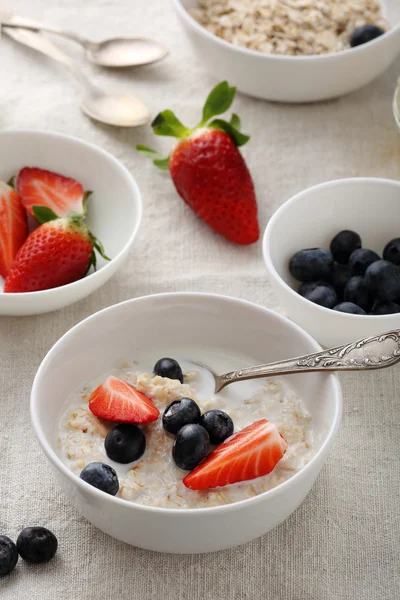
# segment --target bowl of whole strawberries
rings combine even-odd
[[[22,130],[0,132],[0,315],[24,315],[37,314],[55,310],[79,300],[97,289],[113,275],[127,255],[140,225],[142,209],[140,192],[134,178],[120,162],[104,150],[84,141],[60,134],[48,132]]]
[[[400,183],[392,180],[368,178],[355,178],[327,182],[301,192],[281,206],[270,221],[265,231],[263,247],[265,263],[271,284],[287,314],[326,347],[337,345],[399,328],[400,324]]]

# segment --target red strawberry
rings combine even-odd
[[[257,478],[271,472],[286,452],[288,445],[274,424],[263,418],[229,438],[214,450],[205,460],[183,479],[184,486],[194,490],[203,490],[217,487]]]
[[[33,168],[25,167],[19,173],[16,184],[18,192],[24,207],[34,217],[33,206],[44,206],[52,210],[56,216],[61,217],[65,216],[70,212],[82,215],[85,213],[85,193],[81,184],[73,179],[65,177],[56,173],[38,168]]]
[[[211,118],[226,111],[233,102],[236,90],[230,87],[227,82],[222,82],[213,89],[206,101],[201,122],[193,129],[186,128],[170,110],[163,111],[153,121],[152,126],[156,134],[176,137],[180,140],[172,151],[170,157],[164,158],[158,153],[144,146],[136,146],[139,152],[152,158],[157,167],[169,170],[178,193],[189,206],[213,229],[228,239],[239,244],[251,244],[259,239],[259,227],[257,217],[257,205],[253,183],[248,168],[237,147],[246,143],[249,138],[240,132],[240,119],[234,114],[229,122],[219,119],[215,119],[209,122]]]
[[[152,422],[158,419],[160,413],[152,401],[133,386],[113,376],[109,376],[106,381],[97,387],[90,396],[89,403],[89,408],[94,415],[108,421],[114,421],[122,423],[130,423],[143,424]]]
[[[18,195],[13,188],[0,180],[0,275],[6,279],[13,261],[18,251],[26,239],[28,234],[28,230],[26,214],[22,206]]]
[[[16,292],[30,292],[58,287],[76,281],[84,276],[91,264],[96,265],[95,247],[106,258],[101,245],[79,218],[65,217],[47,221],[31,233],[17,254],[7,277],[5,284],[4,291],[9,293]]]

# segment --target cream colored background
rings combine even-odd
[[[13,575],[0,581],[0,597],[5,600],[99,600],[111,598],[125,600],[395,600],[400,594],[400,558],[399,494],[400,390],[398,369],[369,375],[343,377],[345,408],[342,428],[335,447],[310,496],[292,518],[264,538],[237,549],[211,555],[182,557],[149,553],[114,541],[87,523],[66,502],[33,435],[29,417],[29,393],[34,374],[45,353],[64,332],[85,317],[106,306],[135,296],[177,290],[225,293],[277,308],[264,273],[260,243],[250,248],[235,247],[210,232],[180,201],[167,177],[134,153],[135,143],[154,143],[149,130],[118,130],[91,122],[79,112],[75,85],[62,67],[4,38],[0,43],[0,128],[42,128],[68,133],[99,144],[116,155],[135,175],[143,193],[144,213],[143,227],[124,269],[96,294],[60,312],[36,318],[0,318],[0,532],[15,538],[22,527],[34,524],[46,525],[58,535],[60,547],[57,559],[45,567],[29,567],[21,563]],[[252,138],[244,151],[257,188],[262,228],[275,209],[293,194],[310,185],[332,178],[363,175],[400,178],[400,140],[391,115],[391,99],[400,62],[370,87],[343,99],[316,105],[293,106],[275,105],[238,95],[235,106]],[[203,100],[215,81],[194,57],[166,0],[13,0],[14,11],[85,32],[96,38],[131,33],[154,35],[172,48],[169,60],[147,69],[114,73],[86,67],[100,83],[138,92],[154,112],[172,107],[185,122],[196,123]],[[75,45],[59,42],[79,58],[80,50]]]

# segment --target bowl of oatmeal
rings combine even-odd
[[[271,101],[294,102],[313,102],[339,97],[366,85],[386,70],[400,52],[400,4],[395,0],[321,0],[317,2],[311,0],[173,0],[176,12],[197,54],[219,79],[228,79],[244,93]],[[354,31],[367,25],[367,31],[354,37]]]
[[[318,344],[305,332],[285,318],[269,310],[241,300],[209,294],[174,293],[137,298],[106,309],[88,318],[65,334],[48,353],[36,375],[31,394],[31,413],[35,433],[61,486],[77,510],[96,526],[116,538],[145,549],[175,553],[195,553],[219,550],[238,545],[264,534],[287,518],[306,497],[328,455],[339,426],[342,404],[340,384],[336,376],[318,373],[236,383],[215,394],[211,373],[196,363],[201,362],[221,373],[251,364],[259,364],[319,350]],[[197,477],[198,469],[207,470],[215,453],[233,456],[225,450],[238,445],[255,427],[259,436],[271,436],[281,453],[261,476],[259,469],[266,455],[252,439],[246,461],[246,444],[242,444],[235,456],[240,462],[239,476],[233,484],[231,475],[238,466],[218,471],[219,481]],[[207,457],[196,466],[182,463],[176,449],[184,428],[203,429],[202,423],[210,435]],[[178,430],[166,425],[166,408],[184,398],[198,407],[197,425],[186,425]],[[129,426],[136,431],[138,442],[127,460],[111,451],[115,428],[119,426],[118,442],[133,406],[136,412]],[[204,420],[211,410],[227,415],[234,426],[224,441],[214,439]],[[106,470],[112,490],[98,489],[87,474],[95,464]],[[173,357],[181,369],[178,376],[157,368],[161,357]],[[267,453],[267,463],[274,453]]]

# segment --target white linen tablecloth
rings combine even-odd
[[[63,67],[3,37],[0,43],[0,129],[37,128],[68,133],[100,145],[115,155],[135,174],[143,195],[144,217],[140,233],[127,263],[109,283],[90,297],[59,312],[36,317],[0,319],[0,532],[15,538],[22,527],[38,523],[52,529],[60,539],[58,557],[46,566],[32,567],[21,562],[12,576],[0,580],[1,600],[98,600],[110,598],[150,600],[394,600],[400,597],[399,454],[400,430],[400,386],[398,369],[342,378],[345,400],[343,423],[334,450],[308,498],[292,517],[267,536],[233,550],[201,556],[160,555],[131,547],[112,539],[90,525],[67,503],[33,434],[29,414],[29,395],[33,377],[45,353],[66,330],[97,310],[132,297],[166,291],[197,291],[225,293],[280,310],[264,273],[260,243],[251,247],[235,247],[214,234],[180,201],[168,177],[134,152],[136,143],[153,144],[151,129],[121,130],[91,122],[79,111],[76,85]],[[284,106],[237,95],[235,107],[252,139],[243,151],[251,169],[258,195],[262,228],[275,209],[294,193],[326,179],[363,175],[400,178],[400,143],[391,112],[391,100],[400,65],[399,61],[385,75],[366,88],[342,99],[315,105]],[[173,108],[184,122],[196,123],[205,96],[216,82],[194,56],[169,3],[164,0],[34,0],[13,0],[11,7],[18,13],[79,31],[95,38],[136,33],[155,37],[171,46],[171,56],[163,63],[134,71],[106,72],[93,66],[85,67],[102,85],[115,85],[138,94],[149,104],[154,115],[160,109]],[[83,58],[79,48],[65,41],[58,42],[78,58]]]

